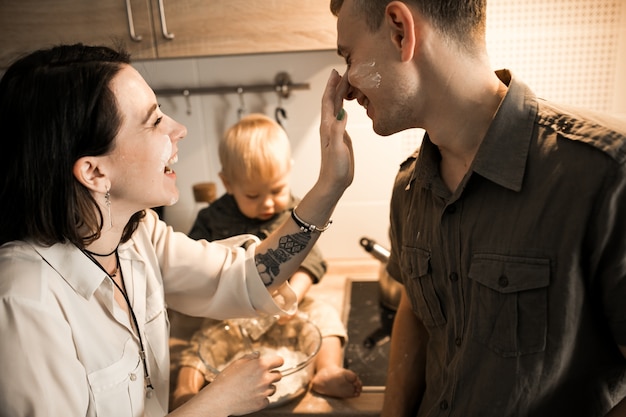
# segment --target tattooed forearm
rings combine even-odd
[[[255,255],[255,261],[264,285],[268,286],[273,283],[280,272],[280,265],[290,260],[293,256],[306,248],[311,238],[311,233],[300,232],[300,233],[283,236],[279,239],[279,244],[277,249],[269,249],[267,253]]]

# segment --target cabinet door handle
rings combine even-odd
[[[164,8],[164,4],[163,0],[158,0],[159,7],[159,11],[161,23],[162,34],[165,39],[170,40],[174,39],[174,34],[168,32],[166,21]]]
[[[142,36],[135,33],[134,23],[132,14],[132,10],[130,2],[130,0],[125,0],[126,4],[127,15],[130,34],[131,39],[136,42],[140,42],[142,40]]]

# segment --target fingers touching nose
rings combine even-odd
[[[334,105],[334,113],[336,114],[343,106],[343,101],[347,94],[350,88],[350,85],[348,81],[348,72],[347,69],[336,88],[335,102]]]
[[[340,86],[341,90],[340,91],[342,95],[342,99],[348,100],[352,100],[356,99],[358,95],[358,91],[349,81],[348,71],[342,76],[342,82]]]
[[[358,94],[358,90],[351,86],[350,87],[345,95],[345,99],[348,100],[352,100],[356,99]]]

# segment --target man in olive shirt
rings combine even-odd
[[[401,0],[332,0],[331,9],[338,17],[338,50],[349,66],[344,79],[345,96],[365,106],[376,133],[385,136],[413,127],[427,130],[420,150],[403,164],[395,184],[391,205],[391,256],[387,270],[405,286],[394,324],[383,417],[424,416],[597,416],[626,414],[626,366],[626,124],[583,112],[566,109],[539,99],[508,71],[492,72],[485,50],[485,1]]]

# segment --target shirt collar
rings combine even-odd
[[[537,106],[535,96],[526,85],[519,81],[507,70],[501,70],[496,72],[501,81],[508,85],[508,90],[480,146],[473,163],[472,170],[476,173],[502,186],[515,191],[521,191],[525,170],[527,157],[537,115]]]
[[[527,86],[517,79],[507,70],[501,70],[496,72],[501,81],[508,86],[507,92],[497,111],[495,116],[481,144],[472,164],[472,171],[502,186],[515,191],[520,191],[522,186],[528,152],[534,128],[537,112],[537,105],[534,95]],[[418,157],[419,161],[411,179],[417,179],[428,187],[432,187],[434,178],[438,176],[440,159],[439,151],[430,141],[426,132]]]
[[[75,245],[68,243],[58,243],[48,247],[38,245],[31,242],[30,244],[34,249],[44,260],[51,267],[79,294],[89,300],[96,290],[107,277],[105,273],[79,249]]]

